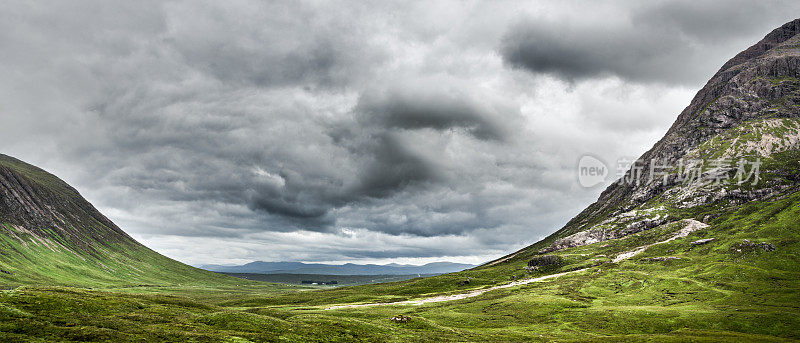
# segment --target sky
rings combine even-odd
[[[576,166],[581,156],[592,155],[613,167],[620,158],[637,158],[660,138],[690,100],[724,62],[800,12],[800,4],[787,1],[419,1],[8,1],[0,3],[0,151],[48,170],[65,180],[131,236],[162,254],[190,264],[240,264],[256,260],[343,263],[421,263],[447,261],[478,264],[520,249],[553,233],[594,200],[616,175],[596,187],[584,188],[578,183]]]

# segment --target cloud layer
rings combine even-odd
[[[597,15],[583,18],[573,15],[557,15],[546,18],[523,19],[513,26],[503,38],[501,53],[508,65],[525,69],[535,73],[546,73],[571,81],[600,77],[614,76],[636,82],[694,85],[709,78],[709,71],[719,67],[717,51],[740,45],[742,37],[749,37],[754,32],[766,33],[777,25],[774,19],[782,17],[782,13],[794,13],[798,6],[787,2],[759,2],[737,1],[729,2],[705,1],[672,1],[630,2],[625,6],[604,2],[576,5],[582,7],[581,11]]]
[[[530,244],[552,232],[598,196],[600,188],[581,189],[575,179],[574,166],[586,152],[608,160],[641,154],[659,138],[695,91],[727,59],[790,18],[794,4],[777,2],[736,4],[678,1],[610,3],[547,2],[524,4],[497,2],[376,3],[272,2],[240,0],[227,2],[169,1],[78,1],[66,3],[3,3],[0,8],[0,151],[39,165],[63,177],[126,231],[160,252],[189,263],[231,263],[258,260],[425,262],[442,259],[478,263]]]

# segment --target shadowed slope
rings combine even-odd
[[[98,211],[73,188],[55,176],[41,169],[6,155],[0,155],[0,285],[38,284],[86,286],[111,286],[208,282],[232,283],[241,281],[191,267],[163,256],[138,243]]]

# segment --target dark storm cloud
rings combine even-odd
[[[418,86],[392,89],[382,92],[374,92],[365,94],[361,99],[357,108],[359,112],[361,122],[368,125],[376,125],[391,129],[422,129],[426,128],[440,131],[454,129],[463,129],[478,139],[487,140],[503,140],[505,134],[503,126],[498,122],[503,111],[512,112],[513,108],[493,108],[489,105],[479,103],[469,95],[455,90],[446,91],[441,89],[441,84],[434,87],[429,86],[424,89]]]
[[[787,20],[781,13],[796,11],[800,6],[791,2],[711,1],[680,1],[630,2],[630,9],[608,8],[608,2],[587,4],[586,11],[567,20],[557,16],[554,20],[535,17],[528,18],[512,26],[504,37],[499,49],[506,63],[513,67],[556,76],[569,81],[612,76],[636,82],[652,82],[672,84],[694,84],[708,79],[710,71],[732,56],[719,54],[720,47],[730,47],[742,50],[752,43],[749,39],[759,37]],[[608,20],[600,20],[592,15],[596,11],[600,15],[608,15]]]
[[[282,99],[282,95],[258,96],[232,94],[221,88],[176,91],[180,94],[139,94],[144,98],[149,98],[152,105],[140,106],[140,100],[112,99],[100,106],[99,116],[104,117],[103,130],[112,134],[102,137],[122,155],[137,161],[123,169],[111,165],[106,177],[108,181],[117,184],[122,183],[134,189],[176,201],[212,201],[230,204],[240,204],[284,218],[277,227],[283,230],[329,226],[333,221],[329,218],[322,218],[333,203],[339,201],[340,177],[317,154],[336,153],[324,147],[328,139],[322,128],[311,122],[309,109]],[[101,147],[90,142],[81,153],[102,154]],[[262,111],[250,112],[248,106],[263,107]],[[294,139],[302,140],[286,144]]]
[[[428,182],[440,181],[442,177],[436,169],[434,164],[406,149],[399,140],[390,133],[386,133],[374,138],[374,146],[370,148],[372,155],[372,161],[367,165],[356,192],[371,197],[383,198],[412,185]]]
[[[112,133],[104,138],[123,156],[134,158],[137,162],[121,169],[111,165],[106,177],[111,182],[176,201],[211,201],[230,204],[242,204],[251,209],[272,214],[270,230],[289,231],[298,229],[328,230],[336,221],[326,214],[334,208],[368,202],[372,199],[389,197],[407,188],[444,182],[445,177],[431,158],[410,149],[408,141],[396,133],[391,125],[378,126],[350,120],[332,122],[318,117],[315,108],[282,91],[276,94],[238,95],[232,103],[230,94],[205,94],[201,103],[181,90],[176,94],[155,94],[139,93],[136,97],[116,98],[94,107],[99,116],[106,118],[104,131]],[[103,154],[94,141],[79,150],[81,154]],[[336,135],[330,132],[335,125],[351,128]],[[141,107],[141,98],[163,98]],[[242,108],[267,106],[260,111],[251,112]]]

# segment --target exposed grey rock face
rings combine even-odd
[[[668,218],[657,218],[655,219],[647,219],[630,224],[625,229],[619,230],[611,228],[594,228],[576,233],[566,237],[558,239],[550,246],[541,250],[541,253],[546,253],[595,243],[613,239],[617,239],[628,235],[633,234],[668,223]]]
[[[31,234],[37,237],[51,237],[55,234],[60,237],[59,241],[71,247],[93,253],[99,247],[96,242],[138,244],[112,222],[98,211],[73,188],[56,177],[38,168],[7,156],[0,154],[0,223],[8,224],[11,228],[0,226],[0,232],[6,231],[13,236],[22,232]]]
[[[657,213],[666,209],[662,208],[655,208],[644,211],[632,211],[613,216],[587,230],[576,233],[556,240],[549,246],[541,250],[540,253],[546,253],[595,243],[619,238],[663,225],[670,222],[671,218],[665,214]]]
[[[756,44],[729,60],[694,97],[662,139],[638,159],[636,165],[649,167],[652,163],[671,166],[697,153],[698,146],[753,121],[773,120],[782,125],[780,120],[800,118],[800,18],[777,28]],[[664,176],[654,176],[646,172],[634,182],[626,182],[636,174],[633,167],[625,177],[611,184],[592,205],[568,222],[566,226],[548,238],[553,244],[541,252],[546,252],[618,238],[663,224],[666,220],[641,219],[634,222],[624,222],[623,215],[655,199],[668,203],[673,207],[687,209],[725,200],[731,207],[748,201],[778,197],[798,189],[798,183],[785,180],[800,180],[797,170],[787,171],[781,182],[771,180],[753,187],[715,187],[706,182],[688,183],[675,174]],[[749,152],[766,156],[775,151],[798,148],[798,138],[779,142],[766,141],[754,143]],[[735,167],[702,169],[701,181],[731,175],[736,172]],[[800,128],[790,126],[792,137],[800,135]]]

